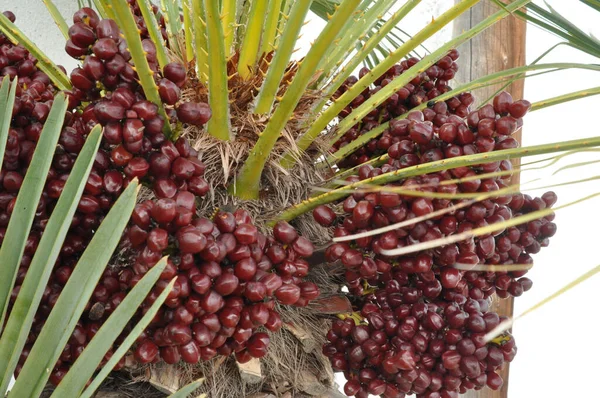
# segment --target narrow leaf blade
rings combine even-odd
[[[179,45],[178,38],[178,33],[181,29],[181,22],[179,18],[179,7],[177,6],[178,2],[177,0],[161,0],[161,9],[165,22],[168,39],[171,50],[176,54],[181,57],[182,55],[182,51]]]
[[[55,99],[42,131],[31,162],[16,200],[15,207],[10,219],[0,251],[2,262],[0,269],[0,329],[3,324],[9,298],[16,278],[17,272],[36,211],[53,158],[53,154],[57,145],[65,115],[67,104],[64,94],[59,94]]]
[[[340,7],[320,34],[303,60],[293,80],[266,126],[259,139],[252,149],[241,170],[238,177],[230,189],[233,194],[244,199],[256,199],[259,194],[262,171],[271,152],[284,127],[290,118],[300,99],[313,77],[322,58],[336,44],[331,41],[331,37],[336,37],[346,22],[351,19],[359,4],[359,0],[346,0],[343,7]]]
[[[405,168],[360,181],[328,192],[321,195],[312,197],[287,209],[268,224],[273,225],[280,220],[290,220],[315,208],[320,205],[332,202],[350,195],[354,189],[370,185],[381,185],[415,176],[461,167],[491,162],[498,160],[521,158],[531,156],[575,150],[600,146],[600,136],[581,139],[512,149],[501,150],[479,154],[463,156],[431,162]]]
[[[159,94],[158,89],[153,77],[153,73],[149,66],[135,20],[127,2],[125,1],[112,1],[112,7],[118,20],[119,25],[124,35],[139,77],[141,85],[148,100],[157,105],[159,114],[165,121],[163,131],[168,138],[171,138],[171,127]]]
[[[67,374],[51,396],[57,398],[64,397],[75,397],[79,396],[103,359],[105,355],[119,336],[129,321],[136,313],[162,273],[168,262],[165,256],[143,277],[127,295],[98,331],[82,353],[77,359]]]
[[[212,116],[207,125],[207,132],[214,137],[223,140],[230,140],[231,127],[229,101],[228,78],[225,43],[223,24],[219,14],[218,0],[204,0],[204,4],[209,57],[208,58],[208,69],[209,101],[212,112]]]
[[[168,398],[186,398],[203,384],[206,378],[202,378],[197,380],[186,385],[176,392],[170,395]]]
[[[248,79],[252,75],[257,59],[260,55],[259,50],[263,28],[264,17],[266,13],[266,10],[269,0],[252,0],[250,7],[250,13],[246,31],[244,35],[240,50],[238,69],[239,76],[244,79]]]
[[[9,394],[9,398],[38,396],[43,389],[55,364],[59,357],[99,280],[119,241],[135,205],[139,186],[137,180],[133,180],[119,197],[94,235],[89,245],[83,254],[64,288],[34,345],[15,384]]]
[[[65,238],[67,234],[94,162],[96,153],[102,137],[101,126],[97,125],[88,136],[84,145],[77,159],[45,229],[13,307],[5,329],[0,339],[0,373],[2,380],[0,387],[0,392],[5,392],[8,387],[24,346],[29,335],[29,331],[56,261],[60,253]]]
[[[68,33],[69,28],[65,20],[56,6],[51,0],[42,0],[48,10],[54,21],[66,40],[70,39]]]
[[[489,341],[493,340],[500,335],[511,328],[515,321],[525,316],[547,304],[551,301],[559,297],[570,290],[589,279],[600,272],[600,264],[592,269],[570,282],[558,290],[534,305],[516,317],[507,320],[501,323],[495,328],[485,335],[485,340]]]
[[[11,121],[17,84],[18,84],[17,79],[11,84],[8,74],[3,79],[0,89],[0,159],[3,159]],[[0,170],[2,165],[0,162]],[[0,329],[1,331],[1,324]]]
[[[305,133],[297,139],[297,147],[299,151],[305,151],[335,117],[362,92],[416,47],[420,43],[440,30],[460,15],[479,2],[479,0],[465,0],[458,3],[441,15],[415,35],[403,45],[394,51],[381,62],[373,66],[369,72],[338,98],[317,117],[314,116],[320,112],[325,104],[323,100],[319,105],[311,110],[313,114],[307,119],[313,121]],[[365,58],[385,36],[381,35],[375,35],[366,43],[365,48],[370,51],[359,52],[359,58]],[[339,132],[349,130],[348,123],[361,121],[353,110],[351,117],[343,119],[339,124],[338,128]],[[407,79],[407,83],[415,77],[418,73],[411,68],[400,77],[393,81],[397,83],[400,79]],[[332,81],[333,85],[327,92],[328,96],[332,95],[345,80],[347,76],[342,80],[337,78]],[[395,17],[401,17],[406,14],[400,11],[410,12],[417,2],[412,2],[403,7]],[[294,154],[290,152],[284,159],[283,165],[288,168],[294,164]],[[350,67],[354,68],[359,64],[351,61],[349,67],[341,70],[340,74],[349,76],[353,71]],[[439,58],[448,51],[438,50]],[[413,76],[409,80],[408,75]],[[386,29],[391,28],[389,24]]]
[[[275,53],[268,70],[267,75],[259,91],[255,100],[255,107],[254,112],[258,114],[269,114],[280,86],[281,81],[288,66],[298,38],[300,30],[304,22],[312,0],[307,0],[302,2],[295,2],[288,17],[287,15],[283,33],[280,37],[280,43]]]
[[[150,37],[156,48],[157,58],[161,71],[169,62],[164,41],[155,16],[152,10],[152,5],[150,0],[137,0],[137,3],[141,12],[149,33]]]
[[[96,390],[117,364],[120,360],[128,351],[142,332],[143,332],[159,310],[174,286],[176,279],[174,278],[161,294],[143,317],[119,346],[119,347],[107,362],[88,387],[79,398],[91,398]]]

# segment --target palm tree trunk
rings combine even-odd
[[[472,40],[459,47],[460,57],[458,61],[460,66],[456,79],[458,83],[464,83],[495,72],[514,67],[525,65],[526,61],[525,55],[526,22],[511,16],[496,24]],[[454,35],[457,35],[470,28],[498,10],[498,6],[489,1],[483,1],[454,21]],[[507,363],[500,374],[504,380],[504,384],[500,390],[492,391],[486,388],[478,392],[472,391],[463,396],[469,398],[508,398],[509,367]],[[512,298],[501,300],[494,297],[491,309],[502,315],[511,316],[513,312],[513,302]],[[502,85],[495,85],[473,91],[479,105],[492,96],[496,91],[502,89]],[[524,81],[520,80],[505,88],[516,99],[522,99],[524,88]],[[514,136],[520,143],[521,139],[521,130]],[[519,175],[515,175],[512,183],[519,183]],[[517,168],[519,160],[513,163]]]

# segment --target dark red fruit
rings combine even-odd
[[[163,73],[164,77],[168,79],[174,83],[181,88],[185,83],[186,79],[186,69],[181,63],[177,62],[172,62],[168,64],[163,68]]]
[[[297,302],[301,294],[301,290],[298,286],[289,284],[291,285],[285,285],[276,290],[274,294],[281,304],[287,305],[291,305]]]
[[[177,109],[177,116],[181,122],[201,126],[206,123],[207,123],[211,116],[211,112],[208,104],[200,103],[187,102],[180,105]]]
[[[181,93],[179,87],[175,83],[168,79],[161,79],[158,85],[159,93],[162,101],[169,105],[174,105],[179,100]]]
[[[141,363],[152,363],[157,356],[159,352],[158,346],[149,340],[145,340],[138,344],[134,352],[135,358]]]
[[[290,224],[285,221],[278,221],[273,228],[273,234],[274,238],[280,242],[285,244],[289,244],[293,242],[297,239],[298,235],[296,231]]]
[[[313,210],[313,216],[316,222],[325,227],[329,227],[334,221],[336,217],[335,213],[328,207],[324,205],[320,205]]]
[[[92,48],[95,55],[99,58],[103,60],[109,60],[115,56],[118,52],[118,48],[114,40],[107,38],[101,38],[96,41]]]

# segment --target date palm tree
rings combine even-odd
[[[398,29],[421,0],[191,0],[161,1],[159,8],[148,0],[95,0],[67,21],[50,0],[43,0],[66,41],[65,51],[82,63],[68,74],[20,31],[11,12],[0,15],[0,156],[3,160],[0,193],[0,396],[92,396],[113,371],[149,369],[151,375],[171,371],[189,384],[182,388],[167,386],[176,398],[201,391],[212,397],[238,397],[261,391],[335,396],[333,372],[345,372],[347,395],[399,397],[409,394],[453,397],[469,389],[502,384],[495,371],[516,353],[509,325],[485,307],[489,296],[520,296],[531,284],[523,275],[531,266],[531,255],[547,244],[554,231],[553,212],[597,195],[552,208],[556,198],[551,192],[540,198],[523,197],[508,179],[522,170],[512,168],[510,160],[549,154],[548,164],[600,145],[598,137],[519,148],[513,137],[527,112],[600,93],[598,87],[531,104],[502,92],[475,110],[470,90],[567,68],[600,71],[599,65],[538,62],[499,72],[450,88],[459,54],[454,49],[512,13],[550,30],[578,49],[600,57],[600,45],[553,10],[531,4],[530,0],[499,1],[496,13],[419,59],[413,53],[422,43],[479,2],[461,0],[410,38]],[[305,56],[297,58],[295,49],[310,9],[327,22]],[[486,348],[480,359],[440,339],[450,329]],[[459,381],[434,387],[442,369]],[[467,323],[446,309],[454,306],[469,314]],[[572,287],[596,273],[596,268],[566,287]],[[441,344],[439,355],[424,353]],[[482,374],[478,363],[485,360],[488,367]],[[595,0],[583,1],[598,10]]]

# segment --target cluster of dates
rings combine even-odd
[[[401,88],[381,105],[375,108],[363,119],[340,138],[332,147],[332,151],[340,149],[364,134],[387,122],[395,123],[393,119],[405,114],[421,104],[426,103],[451,90],[449,80],[453,79],[458,68],[456,61],[459,56],[458,50],[453,50],[425,71],[421,73],[405,86]],[[351,167],[359,165],[376,156],[386,153],[391,145],[398,142],[397,135],[392,133],[393,129],[388,129],[378,137],[372,139],[366,144],[344,158],[339,165],[343,167]],[[374,86],[367,88],[359,95],[340,113],[339,117],[343,118],[404,72],[419,62],[418,58],[412,57],[392,67],[383,75],[376,80]],[[432,115],[430,108],[424,112],[426,120],[430,121],[439,127],[443,124],[449,115],[456,115],[462,118],[469,114],[470,107],[474,101],[473,95],[469,93],[463,93],[437,104],[438,108],[444,106],[444,112],[439,111]],[[342,95],[370,71],[366,67],[360,70],[358,77],[354,76],[349,77],[336,93],[336,98]]]
[[[484,342],[483,336],[499,324],[500,318],[488,308],[487,299],[494,293],[500,297],[519,296],[532,287],[532,281],[524,276],[532,262],[531,256],[547,245],[556,231],[553,215],[508,228],[500,227],[495,231],[413,254],[397,256],[387,254],[392,250],[448,237],[491,225],[552,206],[558,198],[551,191],[536,199],[520,193],[493,193],[510,187],[512,164],[507,160],[455,168],[409,178],[382,187],[374,192],[356,191],[336,206],[337,212],[322,204],[313,211],[314,220],[331,230],[336,241],[325,252],[328,263],[340,262],[345,268],[345,283],[359,317],[334,322],[323,350],[336,370],[343,371],[348,381],[344,392],[361,398],[373,394],[389,398],[415,394],[419,397],[456,397],[470,389],[499,388],[503,382],[496,372],[504,361],[511,361],[517,351],[511,336],[496,342]],[[515,101],[504,91],[490,104],[461,117],[451,111],[447,102],[435,103],[423,111],[409,111],[407,119],[393,120],[387,132],[393,139],[387,149],[388,161],[380,166],[362,165],[346,182],[354,183],[406,168],[460,156],[519,147],[513,135],[519,128],[530,105],[526,100]],[[485,265],[517,265],[514,271],[485,270]],[[481,199],[470,198],[453,199],[453,195],[482,195]],[[399,227],[373,231],[401,223]]]
[[[199,154],[184,137],[172,141],[163,133],[166,123],[175,126],[181,123],[202,126],[211,118],[208,104],[182,101],[181,90],[188,83],[186,68],[176,61],[159,70],[155,49],[138,15],[137,19],[147,59],[155,77],[162,103],[155,104],[147,100],[140,85],[126,44],[115,22],[109,19],[102,19],[89,7],[75,12],[65,50],[83,63],[69,74],[73,89],[67,92],[69,107],[48,178],[19,270],[12,300],[16,298],[42,233],[88,134],[98,123],[103,129],[103,139],[68,234],[56,263],[17,369],[18,373],[46,319],[94,232],[128,183],[135,177],[152,190],[153,198],[137,205],[121,242],[124,266],[105,270],[49,380],[57,385],[104,322],[146,272],[163,256],[169,255],[168,264],[157,285],[147,298],[133,322],[144,314],[169,282],[176,277],[175,286],[166,302],[133,349],[133,357],[143,364],[158,361],[195,363],[220,355],[235,355],[240,362],[264,356],[269,342],[268,331],[275,331],[283,326],[276,305],[304,306],[319,295],[317,285],[303,280],[310,268],[306,258],[312,255],[313,245],[287,223],[278,223],[270,235],[260,233],[248,213],[241,209],[232,212],[218,211],[211,215],[200,215],[197,208],[200,200],[212,189],[203,177],[205,166],[199,159]],[[0,240],[4,234],[25,174],[57,90],[45,74],[37,69],[35,58],[23,47],[11,43],[0,34],[0,76],[19,77],[19,82],[7,148],[0,177]],[[135,2],[130,2],[134,14],[139,13]],[[4,12],[14,23],[13,13]],[[113,355],[110,349],[104,360]],[[122,359],[116,369],[125,365]]]
[[[488,301],[468,299],[463,296],[452,301],[423,297],[424,292],[410,285],[410,275],[397,269],[391,279],[375,293],[365,296],[360,315],[366,320],[359,325],[351,318],[335,321],[327,335],[328,341],[322,350],[330,359],[335,371],[343,372],[348,380],[343,390],[348,396],[367,397],[371,394],[397,398],[413,393],[420,397],[432,397],[455,398],[471,389],[480,389],[486,385],[495,390],[502,385],[502,379],[496,372],[506,362],[510,362],[516,354],[514,339],[508,334],[503,337],[501,345],[486,342],[483,336],[503,320],[498,315],[488,310]]]
[[[178,227],[171,233],[161,227],[167,228],[176,219],[175,203],[170,208],[159,204],[162,199],[155,204],[146,202],[137,207],[133,216],[134,225],[129,231],[129,241],[139,246],[146,242],[148,249],[161,253],[172,243],[178,254],[171,256],[159,282],[142,306],[142,311],[148,310],[172,278],[178,278],[165,304],[143,335],[134,353],[139,362],[148,363],[161,359],[170,364],[178,362],[197,363],[200,359],[206,361],[217,355],[234,355],[241,363],[265,356],[269,341],[268,335],[258,329],[263,327],[272,332],[278,331],[283,323],[275,307],[276,303],[285,305],[304,306],[320,294],[316,284],[302,280],[309,272],[309,264],[305,259],[313,254],[313,245],[305,238],[300,236],[292,226],[285,222],[278,223],[273,230],[273,236],[266,236],[258,231],[247,212],[239,209],[232,213],[219,211],[212,220],[197,217],[188,225]],[[124,268],[119,278],[126,291],[133,286],[156,259],[142,265],[140,256],[132,268]]]

